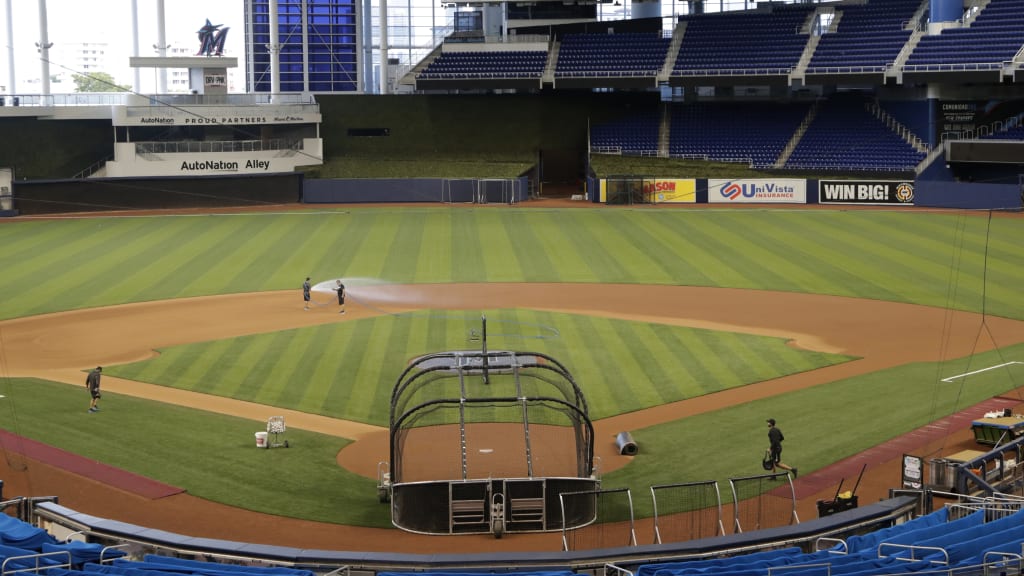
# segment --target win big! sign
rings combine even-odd
[[[914,195],[914,188],[913,183],[904,181],[831,181],[821,180],[819,184],[819,203],[824,204],[894,204],[913,205]]]

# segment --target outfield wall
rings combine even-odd
[[[434,202],[481,203],[520,202],[528,199],[528,178],[524,176],[518,178],[485,180],[432,178],[414,179],[311,179],[304,182],[303,203],[357,203]]]
[[[721,179],[690,179],[647,177],[588,178],[588,194],[591,202],[613,204],[710,204],[719,206],[750,204],[783,206],[815,204],[828,205],[918,206],[937,208],[1020,210],[1024,201],[1024,185],[916,180],[765,178]]]
[[[168,178],[107,178],[59,180],[16,181],[13,186],[14,208],[24,215],[180,208],[206,208],[292,204],[301,201],[303,176],[300,172],[263,175]]]

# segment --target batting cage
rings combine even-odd
[[[413,360],[399,378],[392,392],[390,414],[390,499],[393,525],[408,531],[439,534],[462,533],[493,533],[559,530],[563,527],[559,498],[560,493],[595,489],[599,483],[593,471],[593,429],[583,394],[566,368],[552,357],[535,352],[486,351],[486,344],[481,351],[451,351],[426,355]]]

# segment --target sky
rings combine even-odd
[[[87,42],[106,42],[109,48],[108,71],[119,83],[131,85],[133,76],[128,60],[132,53],[131,14],[131,0],[45,0],[48,26],[48,40],[55,45],[50,49],[51,75],[63,72],[70,74],[75,64],[61,54],[60,46]],[[224,55],[238,57],[239,73],[244,65],[244,27],[243,4],[242,0],[164,0],[166,43],[191,48],[193,55],[198,49],[197,31],[209,19],[211,23],[229,27]],[[14,47],[16,83],[21,93],[38,93],[38,83],[31,85],[30,81],[38,82],[40,75],[39,55],[35,45],[40,39],[39,16],[39,0],[12,0],[13,44],[7,37],[6,0],[0,0],[0,36],[4,49],[0,59],[0,87],[8,84],[8,48]],[[137,0],[139,29],[139,56],[155,56],[158,36],[156,14],[157,0]],[[140,76],[143,91],[153,91],[156,80],[153,69],[142,69]],[[73,93],[73,85],[67,90],[54,85],[50,88],[53,93]]]

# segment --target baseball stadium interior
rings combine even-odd
[[[555,198],[582,204],[712,204],[732,201],[1020,210],[1024,201],[1024,0],[625,0],[574,0],[397,2],[384,0],[221,0],[244,4],[245,21],[232,23],[232,34],[244,35],[244,54],[228,54],[217,22],[200,28],[198,54],[131,54],[131,68],[164,80],[151,92],[135,82],[110,91],[54,92],[48,78],[65,64],[51,50],[41,18],[38,68],[17,73],[42,75],[36,92],[20,91],[11,55],[0,113],[0,218],[165,209],[361,203],[460,203],[517,205]],[[794,473],[780,470],[728,480],[652,486],[650,495],[602,488],[585,393],[558,359],[530,352],[487,349],[486,320],[476,349],[426,355],[409,364],[392,393],[390,461],[381,463],[377,496],[398,529],[424,534],[474,534],[514,540],[520,532],[558,532],[562,550],[468,554],[444,547],[430,555],[310,549],[193,537],[88,514],[61,505],[59,496],[0,495],[0,572],[51,576],[176,574],[297,576],[457,573],[622,576],[682,576],[692,574],[1020,574],[1024,568],[1024,471],[1018,422],[977,426],[982,449],[961,460],[906,460],[904,481],[879,502],[858,502],[856,488],[817,503],[818,518],[799,518]],[[477,466],[465,446],[495,422],[513,423],[525,463],[497,473]],[[442,426],[451,457],[437,457],[437,471],[405,466],[403,452],[443,450],[416,435],[422,426]],[[655,542],[637,541],[632,499],[653,499]],[[188,82],[180,92],[169,91],[165,76],[177,70]],[[467,392],[465,381],[484,377],[488,395]],[[631,435],[617,438],[622,454],[637,453]],[[7,45],[13,45],[12,0],[7,0]],[[231,91],[227,77],[236,67],[245,83]]]

